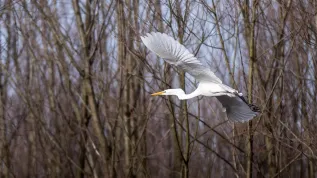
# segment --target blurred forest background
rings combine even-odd
[[[95,177],[129,177],[133,178],[154,177],[248,177],[276,177],[317,178],[317,121],[317,0],[297,0],[161,0],[48,0],[1,0],[0,7],[0,156],[0,177]],[[262,110],[261,114],[249,123],[235,123],[228,121],[219,104],[214,98],[201,97],[181,102],[175,97],[150,97],[151,93],[170,88],[185,88],[187,93],[193,91],[197,83],[192,77],[166,64],[154,54],[148,51],[142,43],[140,36],[152,31],[160,31],[172,36],[185,46],[207,65],[227,84],[241,91]]]

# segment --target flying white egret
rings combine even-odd
[[[171,37],[165,34],[157,32],[151,32],[141,38],[145,46],[162,58],[167,62],[180,68],[194,77],[195,79],[199,81],[199,85],[195,91],[189,94],[185,94],[185,92],[181,89],[169,89],[159,92],[151,94],[152,96],[163,95],[176,95],[180,100],[184,100],[192,98],[200,95],[207,96],[215,96],[220,102],[225,109],[228,119],[235,121],[243,122],[248,121],[252,119],[260,112],[259,108],[253,105],[248,103],[243,96],[242,93],[238,93],[238,91],[226,85],[222,84],[222,82],[209,68],[205,66],[192,54],[182,45]]]

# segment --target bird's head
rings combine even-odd
[[[179,97],[180,98],[184,95],[185,95],[184,91],[181,89],[169,89],[162,91],[151,94],[152,96],[167,95],[175,95]]]

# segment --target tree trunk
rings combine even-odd
[[[253,103],[253,77],[254,67],[256,60],[256,52],[255,33],[255,29],[257,5],[258,4],[257,0],[254,0],[253,3],[251,20],[249,24],[248,23],[250,35],[248,39],[249,43],[249,59],[250,57],[249,64],[249,70],[248,77],[249,75],[248,84],[248,97],[249,103]],[[248,178],[252,178],[253,173],[253,138],[252,123],[252,119],[248,124],[248,131],[247,152],[247,160],[246,177]]]

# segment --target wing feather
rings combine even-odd
[[[145,46],[162,58],[167,62],[180,68],[194,77],[199,81],[207,81],[217,83],[223,83],[210,69],[206,67],[191,53],[181,44],[171,37],[165,34],[157,32],[153,32],[140,37]]]
[[[252,110],[248,104],[239,97],[238,96],[234,97],[232,97],[225,95],[221,95],[223,96],[218,96],[216,97],[226,110],[226,112],[228,119],[234,121],[245,122],[250,120],[254,118],[258,113],[253,111]]]

